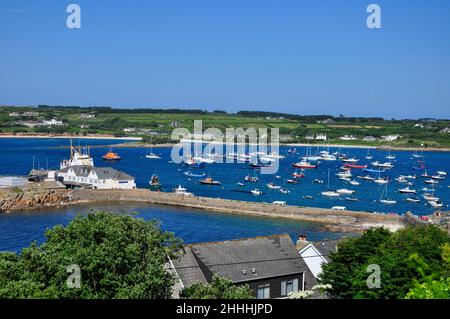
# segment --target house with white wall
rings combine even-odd
[[[136,185],[134,177],[110,167],[95,167],[85,165],[87,166],[68,166],[58,171],[55,177],[68,188],[81,188],[104,189],[135,189]]]

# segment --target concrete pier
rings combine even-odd
[[[0,196],[0,210],[7,213],[14,211],[40,209],[47,207],[59,207],[82,204],[120,203],[128,202],[143,203],[184,207],[224,213],[287,219],[320,223],[331,230],[359,232],[372,227],[384,227],[394,230],[404,227],[404,217],[396,215],[387,215],[350,211],[338,211],[327,209],[293,206],[279,206],[271,204],[192,196],[187,196],[171,193],[155,192],[145,189],[136,189],[134,190],[66,190],[26,191],[20,194],[16,192],[3,192]]]

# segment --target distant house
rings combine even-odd
[[[314,140],[315,136],[314,138],[314,135],[309,135],[305,136],[305,139],[308,140]]]
[[[294,244],[288,235],[271,236],[219,242],[196,244],[185,246],[183,256],[173,261],[171,266],[177,277],[178,281],[176,285],[180,291],[198,282],[205,283],[210,282],[215,274],[227,278],[237,285],[248,284],[253,291],[256,298],[261,299],[286,297],[292,292],[303,291],[305,287],[305,279],[308,268],[304,261],[299,255]]]
[[[326,141],[327,139],[327,135],[323,133],[318,133],[315,138],[315,140],[319,140]]]
[[[31,111],[27,111],[29,112],[24,112],[22,115],[25,117],[38,117],[39,115],[39,113],[37,112]]]
[[[63,124],[64,123],[60,120],[58,120],[54,118],[50,120],[46,120],[42,121],[42,125],[45,126],[62,126]]]
[[[136,189],[135,178],[133,177],[109,167],[98,167],[79,165],[81,166],[70,166],[56,172],[56,178],[68,188],[82,188],[105,189]]]
[[[450,128],[446,127],[448,128],[445,128],[439,131],[441,133],[450,133]]]
[[[381,138],[385,141],[389,142],[394,141],[400,138],[401,136],[397,134],[396,135],[392,135],[382,136]]]
[[[36,121],[18,121],[15,123],[16,125],[25,126],[29,128],[33,128],[37,127],[42,126],[42,122]]]
[[[13,112],[9,113],[9,116],[12,117],[17,117],[21,116],[20,113],[16,112]]]
[[[363,139],[363,141],[368,142],[373,142],[378,141],[376,140],[378,139],[373,136],[365,136]]]
[[[81,115],[80,113],[80,118],[83,119],[92,119],[96,117],[95,114],[91,113],[82,113]]]
[[[340,140],[347,141],[353,141],[358,139],[353,135],[345,135],[343,136],[342,137],[341,135]]]
[[[317,121],[317,123],[322,124],[333,124],[336,122],[332,119],[328,119],[321,121]]]
[[[181,127],[179,126],[181,125],[180,122],[175,121],[170,123],[170,127],[175,128]]]
[[[134,133],[136,132],[136,128],[123,128],[123,132],[126,133]]]

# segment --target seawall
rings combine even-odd
[[[396,215],[386,215],[363,212],[345,211],[336,211],[327,209],[293,206],[278,206],[271,204],[192,196],[185,196],[173,193],[155,192],[144,189],[134,190],[64,190],[28,191],[21,193],[7,192],[0,196],[0,210],[4,212],[39,209],[47,207],[59,207],[80,204],[93,204],[110,203],[131,202],[184,207],[224,213],[270,217],[320,223],[332,230],[341,231],[350,231],[359,232],[371,227],[382,226],[394,230],[404,227],[404,217]]]

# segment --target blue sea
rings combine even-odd
[[[110,166],[134,176],[138,187],[146,188],[152,174],[158,174],[164,191],[170,191],[179,185],[199,196],[264,202],[285,201],[290,205],[330,208],[334,206],[345,206],[348,210],[403,214],[409,210],[418,215],[428,215],[435,210],[422,200],[417,204],[405,201],[406,196],[397,191],[406,186],[393,180],[400,175],[418,175],[412,188],[417,190],[421,199],[423,186],[430,188],[419,175],[424,172],[412,169],[419,166],[418,160],[424,160],[428,174],[432,175],[437,171],[445,171],[450,173],[450,152],[424,152],[424,158],[418,159],[413,157],[414,151],[391,151],[397,157],[393,162],[394,168],[381,175],[389,177],[391,181],[388,186],[388,197],[398,200],[396,205],[383,205],[378,202],[385,186],[357,179],[356,175],[368,175],[361,170],[354,169],[352,179],[360,181],[361,186],[351,186],[334,175],[344,163],[323,161],[318,168],[305,171],[305,178],[300,179],[299,184],[289,184],[285,182],[295,170],[291,165],[307,152],[305,147],[296,147],[297,155],[288,154],[289,147],[280,147],[280,154],[287,157],[280,160],[280,167],[278,173],[271,175],[262,175],[244,163],[226,164],[207,164],[205,168],[192,170],[195,174],[204,173],[221,182],[221,186],[207,186],[199,184],[199,179],[186,176],[187,167],[171,163],[171,148],[154,148],[152,152],[160,154],[161,160],[146,159],[147,148],[114,148],[115,144],[124,142],[117,140],[74,140],[74,144],[84,146],[97,146],[90,149],[96,166]],[[331,235],[318,230],[314,225],[289,221],[278,222],[272,219],[255,219],[239,216],[227,216],[218,214],[193,212],[183,209],[179,210],[157,207],[136,207],[135,210],[145,218],[155,218],[161,220],[164,228],[171,231],[188,242],[212,241],[278,233],[288,233],[295,237],[298,233],[309,229],[320,239]],[[38,168],[57,169],[61,160],[69,156],[69,139],[28,139],[0,138],[0,176],[19,175],[27,175],[34,165]],[[6,215],[0,215],[0,250],[9,249],[15,250],[33,240],[43,239],[42,231],[47,227],[70,220],[75,213],[85,212],[86,208],[67,208],[62,210]],[[374,161],[386,162],[387,151],[370,149],[373,160],[366,160],[367,149],[349,148],[341,148],[339,152],[361,159],[358,164],[369,164]],[[339,198],[325,198],[319,193],[327,189],[328,171],[330,171],[329,189],[346,188],[356,190],[357,202],[346,201],[344,195]],[[450,202],[450,177],[435,186],[435,195],[444,202],[444,211]],[[100,158],[111,148],[123,158],[120,162],[105,162]],[[238,186],[237,182],[243,182],[246,175],[258,176],[261,181]],[[278,190],[272,190],[266,187],[270,181],[290,191],[288,195],[283,194]],[[265,193],[260,196],[255,196],[248,192],[253,188],[258,188]],[[115,210],[130,210],[129,206],[115,205]],[[11,238],[21,237],[21,232],[28,235],[16,241]],[[324,149],[314,147],[310,151],[314,153]],[[315,178],[323,180],[323,184],[314,183]],[[338,150],[334,148],[329,148],[330,153]],[[221,226],[226,220],[226,228]]]

